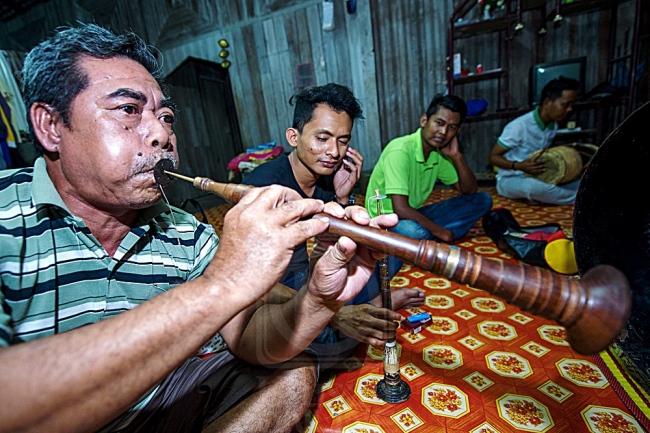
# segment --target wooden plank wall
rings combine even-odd
[[[244,148],[271,141],[285,144],[284,131],[291,124],[292,108],[287,101],[297,89],[294,67],[301,63],[312,62],[316,84],[336,82],[349,86],[361,101],[366,119],[355,124],[353,143],[366,157],[365,170],[371,170],[388,140],[415,131],[420,116],[435,93],[446,91],[446,55],[447,33],[454,0],[359,0],[354,15],[346,13],[344,0],[334,0],[334,30],[322,30],[322,0],[103,0],[55,0],[37,6],[27,15],[0,25],[0,42],[27,50],[58,26],[80,21],[95,22],[118,30],[131,29],[162,51],[164,73],[170,72],[188,56],[219,62],[218,40],[224,38],[230,42],[230,73]],[[567,17],[558,29],[552,28],[542,42],[537,38],[532,12],[524,15],[524,31],[511,41],[516,51],[512,67],[510,105],[521,106],[527,102],[529,67],[540,61],[588,55],[587,89],[605,80],[607,36],[601,29],[611,25],[608,12]],[[503,124],[502,120],[468,124],[461,129],[463,147],[471,169],[485,171],[487,154]],[[462,47],[472,68],[480,62],[485,70],[497,67],[502,63],[498,46],[491,34],[472,38]],[[465,84],[461,95],[468,99],[482,97],[494,103],[505,96],[491,82]],[[633,18],[634,11],[623,11],[618,24],[626,28]],[[549,0],[546,7],[549,11],[554,3]]]
[[[289,103],[290,97],[298,91],[295,68],[299,64],[312,62],[316,85],[334,82],[350,87],[364,109],[364,119],[355,125],[352,142],[364,155],[368,166],[373,167],[380,154],[375,69],[375,62],[370,17],[370,8],[368,2],[361,2],[353,15],[346,13],[344,1],[334,2],[334,29],[329,31],[322,30],[322,0],[306,0],[280,8],[277,1],[274,10],[267,10],[254,17],[245,17],[241,22],[162,50],[165,60],[165,71],[169,70],[189,55],[219,62],[217,41],[222,38],[229,40],[232,64],[230,71],[244,145],[250,147],[271,141],[284,145],[288,149],[285,138],[285,131],[292,123],[293,107]]]
[[[322,0],[204,0],[191,2],[182,0],[132,2],[128,0],[109,0],[102,5],[90,0],[56,0],[36,7],[27,21],[10,23],[5,29],[7,36],[24,37],[27,27],[39,29],[24,45],[33,44],[45,37],[48,29],[78,20],[96,22],[118,30],[131,28],[162,51],[164,73],[170,72],[188,56],[219,62],[218,40],[224,38],[230,42],[231,77],[244,146],[249,147],[270,141],[285,144],[284,132],[291,122],[293,111],[287,100],[296,92],[295,65],[312,61],[316,85],[335,82],[349,86],[361,101],[365,119],[358,122],[353,131],[353,143],[366,157],[364,168],[371,170],[387,140],[411,132],[417,127],[419,117],[434,93],[445,90],[445,26],[451,7],[451,0],[434,1],[426,0],[367,0],[357,2],[356,14],[347,14],[344,0],[334,0],[334,30],[322,30]]]
[[[447,23],[452,10],[452,3],[448,1],[417,0],[399,1],[371,0],[373,35],[376,52],[376,73],[379,96],[379,126],[381,130],[381,143],[383,147],[393,138],[414,132],[419,126],[420,117],[426,110],[433,96],[437,93],[446,91],[446,49]]]

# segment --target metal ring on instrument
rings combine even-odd
[[[443,275],[448,278],[451,278],[454,274],[456,270],[459,263],[460,253],[460,249],[451,245],[445,266],[443,270]]]

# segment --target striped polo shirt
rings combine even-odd
[[[212,258],[218,245],[218,240],[212,227],[199,222],[191,215],[179,209],[171,208],[161,202],[143,211],[135,225],[122,241],[113,257],[109,256],[81,219],[71,215],[47,174],[45,161],[40,157],[34,167],[0,172],[0,272],[1,284],[0,301],[3,307],[0,311],[0,347],[48,336],[100,321],[133,308],[145,301],[201,274]]]
[[[190,214],[161,202],[143,211],[135,225],[122,241],[114,256],[110,257],[82,220],[71,214],[48,176],[44,158],[38,158],[32,168],[0,171],[0,299],[0,347],[44,337],[98,322],[128,310],[184,282],[198,277],[211,261],[219,242],[212,226],[201,223]],[[151,397],[156,389],[155,385],[135,406],[101,431],[124,426]],[[201,351],[222,350],[226,345],[218,334]]]
[[[190,214],[161,202],[143,211],[135,225],[123,240],[113,257],[109,256],[81,219],[71,214],[48,176],[44,159],[39,157],[32,168],[0,171],[0,304],[0,347],[37,339],[97,322],[134,308],[145,301],[201,274],[213,257],[218,245],[218,239],[212,227],[199,222]],[[155,385],[137,404],[101,431],[106,431],[124,426],[146,403],[157,389]],[[224,350],[225,344],[218,333],[200,352]]]

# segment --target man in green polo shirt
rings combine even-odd
[[[226,215],[221,240],[212,229],[185,212],[161,203],[162,194],[152,170],[160,159],[178,160],[174,105],[165,94],[159,64],[146,43],[130,31],[119,36],[97,25],[82,24],[74,28],[62,28],[27,54],[22,73],[23,94],[33,137],[42,156],[29,168],[0,171],[0,390],[0,431],[38,431],[200,432],[207,428],[221,432],[291,432],[310,404],[317,379],[313,359],[303,351],[336,312],[364,287],[375,265],[376,254],[346,238],[318,238],[311,258],[316,261],[307,284],[287,302],[266,298],[286,268],[295,246],[327,230],[327,218],[306,218],[322,211],[366,225],[370,223],[366,210],[302,198],[294,191],[278,186],[253,189]],[[380,218],[372,223],[384,227],[396,224],[396,217]]]
[[[488,159],[490,164],[499,168],[496,178],[497,192],[502,196],[513,199],[525,199],[533,202],[560,205],[572,205],[575,201],[580,179],[560,185],[547,183],[530,176],[543,174],[546,169],[545,162],[530,157],[535,151],[549,147],[557,134],[558,122],[566,118],[571,112],[579,87],[578,80],[563,77],[557,77],[546,84],[542,90],[540,106],[508,123],[492,149]]]
[[[432,100],[426,112],[421,116],[419,129],[412,134],[394,139],[385,147],[370,177],[366,194],[366,208],[370,215],[377,216],[377,204],[372,198],[377,193],[388,197],[381,202],[383,214],[396,213],[400,221],[391,231],[416,239],[433,240],[451,243],[463,237],[479,219],[492,208],[492,198],[487,192],[477,192],[478,187],[476,177],[467,165],[458,145],[457,134],[467,111],[465,102],[457,96],[437,94]],[[437,181],[451,186],[460,193],[452,198],[424,206]]]

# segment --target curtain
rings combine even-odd
[[[4,51],[0,51],[0,90],[11,110],[11,123],[17,136],[16,138],[17,142],[21,142],[20,131],[28,132],[28,127],[26,115],[26,110],[22,98],[19,87],[10,64],[7,58],[7,53]]]

